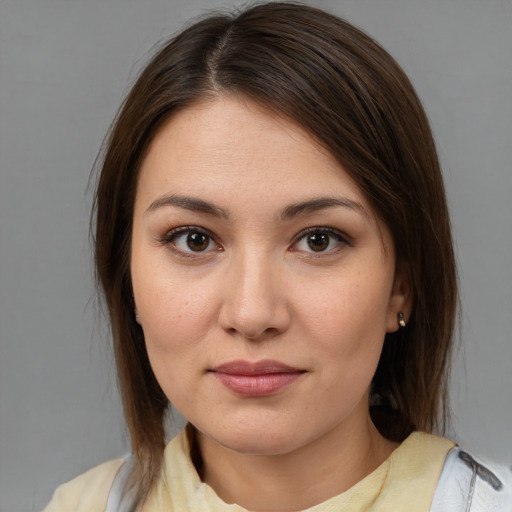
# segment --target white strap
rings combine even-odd
[[[122,495],[134,465],[134,456],[129,455],[124,457],[124,461],[115,478],[110,491],[106,507],[104,512],[129,512],[131,502],[129,494]]]
[[[471,455],[456,446],[448,453],[440,479],[432,502],[431,512],[512,512],[512,472],[510,468],[496,464],[480,464]]]

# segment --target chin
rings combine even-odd
[[[280,441],[265,439],[247,439],[231,438],[224,442],[221,440],[215,440],[225,448],[238,453],[246,455],[275,456],[284,455],[294,450],[293,443],[287,442],[286,444]]]
[[[222,447],[241,454],[248,455],[261,455],[272,456],[283,455],[294,451],[309,442],[309,438],[301,442],[301,439],[297,438],[296,426],[284,425],[272,425],[259,423],[248,426],[231,426],[226,429],[217,430],[209,429],[202,431],[203,435]]]

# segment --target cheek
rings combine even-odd
[[[141,325],[144,331],[148,351],[170,352],[183,349],[188,349],[198,343],[208,329],[213,316],[212,309],[214,303],[211,296],[211,287],[204,283],[199,279],[193,279],[171,270],[164,257],[160,259],[153,257],[145,251],[135,249],[132,255],[131,269],[134,298]]]
[[[204,351],[203,340],[207,335],[210,325],[208,306],[209,302],[205,296],[200,294],[184,294],[183,289],[178,281],[163,287],[145,281],[137,296],[145,342],[150,364],[157,380],[169,400],[177,405],[182,403],[184,393],[186,401],[188,396],[184,390],[193,390],[203,367],[198,365]]]
[[[189,284],[181,287],[179,282],[173,282],[161,287],[155,284],[147,283],[135,293],[138,308],[148,348],[164,352],[190,349],[200,342],[209,328],[212,315],[210,309],[213,305],[206,294],[196,293],[189,289],[186,294],[183,288],[189,288]]]
[[[316,350],[321,350],[324,360],[333,362],[329,367],[329,378],[340,378],[346,381],[360,382],[364,387],[369,384],[379,360],[386,332],[388,303],[391,286],[388,278],[369,275],[367,279],[355,278],[340,278],[337,283],[332,282],[317,293],[310,293],[307,301],[302,302],[299,314],[302,324],[309,334],[310,338],[315,340]]]
[[[360,341],[370,338],[383,339],[386,332],[389,299],[391,288],[391,284],[388,279],[378,280],[369,276],[365,279],[348,277],[329,282],[327,286],[310,287],[307,298],[301,301],[299,316],[303,318],[313,332],[322,332],[330,339],[336,338],[343,339],[347,337],[352,338],[361,338]]]

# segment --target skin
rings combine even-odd
[[[172,404],[197,428],[204,467],[202,477],[227,503],[236,503],[251,510],[283,511],[304,509],[345,491],[380,465],[397,446],[381,436],[369,418],[368,390],[381,353],[385,333],[398,330],[397,313],[410,314],[409,284],[395,268],[394,246],[388,229],[375,215],[366,198],[339,163],[296,124],[248,101],[219,96],[179,111],[162,127],[153,140],[140,171],[134,213],[131,268],[136,311],[145,336],[148,354],[157,379]],[[302,372],[292,383],[267,396],[247,397],[229,390],[211,370],[221,364],[236,360],[255,362],[267,359],[279,361]],[[311,203],[319,198],[336,199],[337,204]]]

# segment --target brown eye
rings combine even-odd
[[[162,240],[164,244],[174,248],[179,252],[185,254],[208,252],[219,248],[213,238],[206,232],[198,228],[186,226],[177,228],[168,233]]]
[[[210,237],[203,233],[190,233],[187,237],[186,242],[188,247],[193,251],[198,252],[203,251],[207,249],[210,243]]]
[[[316,252],[320,252],[325,250],[329,245],[330,239],[328,234],[322,233],[315,233],[307,236],[306,241],[308,246],[312,251]]]
[[[310,254],[315,253],[319,256],[321,253],[330,254],[339,251],[344,247],[351,245],[340,231],[327,226],[324,227],[321,226],[317,227],[311,227],[298,234],[299,238],[293,245],[293,250],[299,251]]]

